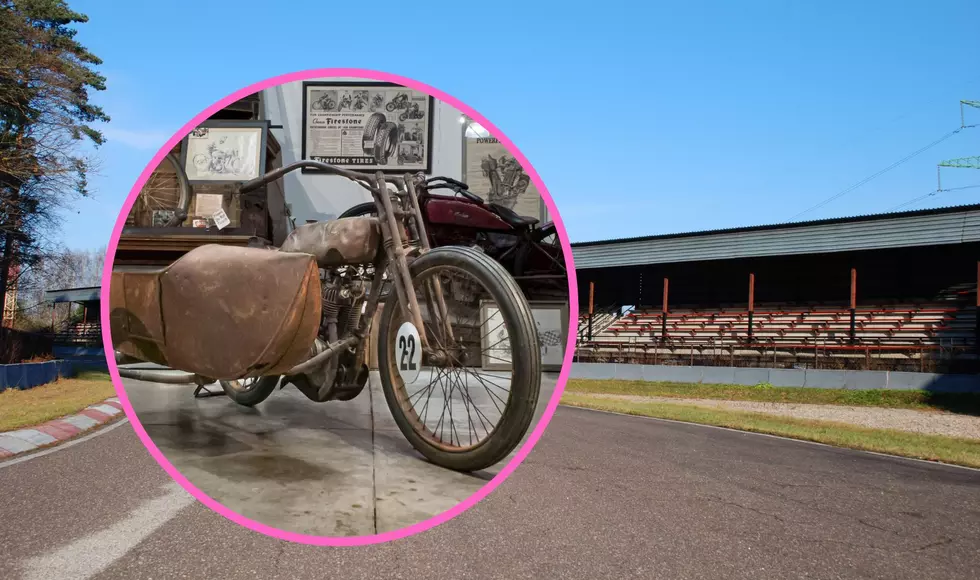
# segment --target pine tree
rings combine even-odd
[[[102,145],[105,137],[93,125],[99,122],[108,122],[109,118],[101,108],[89,102],[90,91],[105,91],[105,78],[94,70],[102,61],[74,39],[77,32],[71,25],[88,22],[87,16],[71,10],[63,0],[0,0],[0,233],[2,252],[0,256],[0,304],[4,304],[12,264],[16,264],[22,272],[38,261],[57,222],[57,210],[66,207],[75,196],[88,196],[88,176],[93,168],[93,161],[78,151],[83,144]]]

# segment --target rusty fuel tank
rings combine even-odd
[[[194,249],[166,268],[158,270],[117,269],[112,272],[110,289],[112,342],[115,349],[125,355],[218,380],[233,380],[247,377],[280,374],[307,359],[319,329],[321,314],[320,279],[315,257],[307,253],[286,253],[265,249],[209,244]]]
[[[319,268],[326,268],[356,264],[364,264],[373,262],[381,245],[381,229],[377,217],[350,217],[302,225],[298,227],[288,235],[279,250],[288,253],[299,252],[315,255]]]

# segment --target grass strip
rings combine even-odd
[[[940,393],[921,390],[858,390],[791,387],[775,387],[765,384],[753,386],[663,382],[569,379],[565,391],[586,394],[609,394],[765,402],[859,406],[922,410],[941,410],[980,416],[980,393]]]
[[[8,389],[0,393],[0,432],[4,432],[37,425],[62,417],[76,413],[90,405],[98,403],[116,394],[110,376],[106,373],[82,372],[77,377],[66,379],[24,390]]]
[[[720,410],[680,404],[652,402],[636,402],[606,399],[567,391],[563,394],[561,405],[588,408],[641,416],[660,418],[736,429],[746,431],[776,435],[848,448],[980,468],[980,442],[969,439],[912,433],[890,430],[864,428],[836,422],[810,420],[739,411]]]

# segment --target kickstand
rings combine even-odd
[[[204,398],[216,396],[223,396],[227,394],[223,390],[216,392],[208,389],[207,385],[199,384],[194,392],[194,398]]]

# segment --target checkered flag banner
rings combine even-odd
[[[539,335],[539,340],[542,346],[550,346],[554,347],[561,346],[560,339],[560,332],[555,330],[549,330]]]

